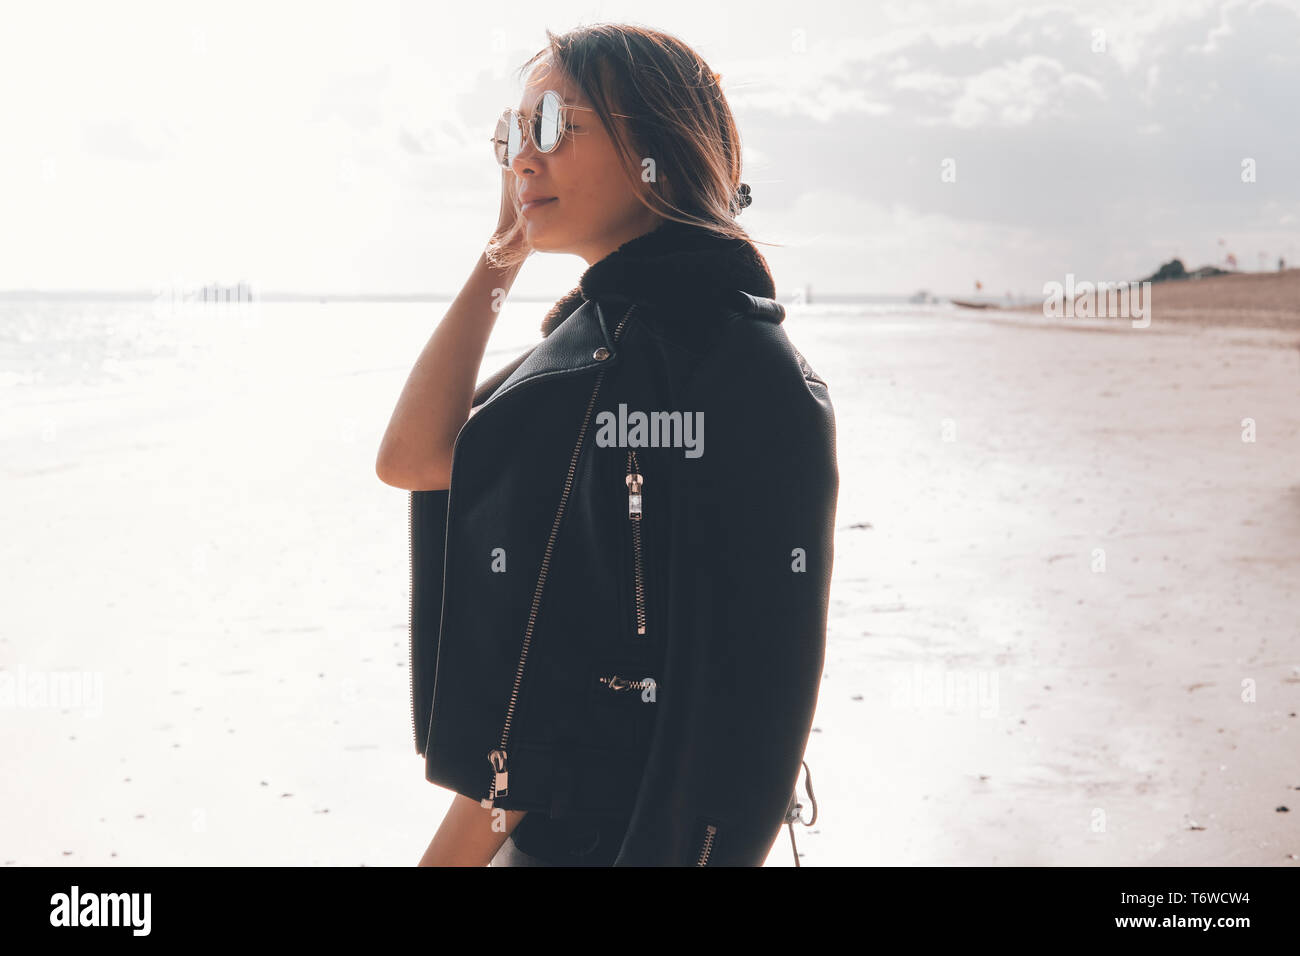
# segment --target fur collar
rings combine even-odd
[[[747,240],[722,238],[704,228],[669,220],[647,233],[628,241],[590,267],[581,276],[579,285],[554,304],[543,319],[541,330],[544,338],[587,300],[638,302],[673,305],[672,315],[691,315],[693,309],[737,288],[758,297],[775,298],[775,288],[767,263],[754,245]]]

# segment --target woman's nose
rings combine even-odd
[[[511,162],[511,168],[518,175],[531,174],[541,154],[536,148],[531,131],[521,130],[521,148]]]
[[[511,161],[511,168],[518,176],[531,175],[534,171],[540,154],[534,147],[530,137],[518,153]]]

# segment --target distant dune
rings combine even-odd
[[[1152,322],[1173,321],[1207,325],[1222,325],[1300,330],[1300,267],[1277,272],[1257,273],[1240,273],[1203,278],[1155,282],[1150,285]],[[1014,307],[1006,311],[1041,311],[1041,304]]]

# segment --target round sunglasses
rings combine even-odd
[[[517,110],[510,108],[504,110],[498,121],[495,134],[491,137],[497,162],[507,169],[523,149],[526,141],[531,140],[539,153],[552,153],[559,145],[568,126],[564,123],[565,110],[582,110],[596,112],[593,108],[565,104],[559,93],[553,90],[546,90],[540,96],[528,123],[524,124],[524,116]]]

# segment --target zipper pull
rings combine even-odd
[[[494,770],[494,775],[491,790],[488,798],[489,804],[498,797],[507,795],[508,788],[507,756],[505,750],[497,749],[489,753],[488,758]]]
[[[642,500],[641,489],[643,480],[641,475],[635,472],[627,475],[625,480],[629,490],[628,512],[630,520],[639,520],[642,514]]]

